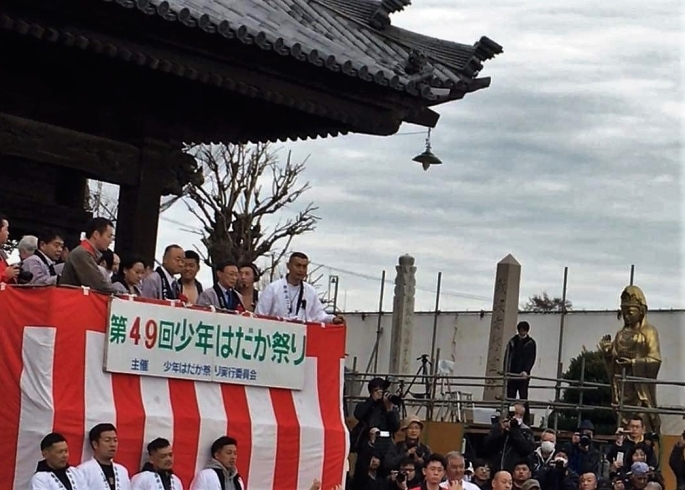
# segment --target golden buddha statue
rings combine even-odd
[[[612,388],[612,401],[615,406],[619,407],[621,395],[623,406],[656,408],[656,385],[651,383],[625,382],[621,393],[621,380],[614,375],[622,375],[624,367],[627,376],[656,379],[661,365],[660,347],[658,333],[655,327],[648,322],[646,315],[648,309],[646,299],[641,289],[632,285],[625,288],[621,296],[621,311],[625,326],[616,334],[616,338],[612,341],[611,335],[604,336],[598,346],[604,356]],[[660,432],[660,418],[658,413],[638,413],[643,419],[646,431]],[[627,425],[631,415],[636,412],[624,412],[620,414],[623,426]]]

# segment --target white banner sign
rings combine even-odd
[[[184,308],[152,304],[112,297],[110,306],[105,357],[105,371],[131,374],[302,390],[305,382],[306,325],[275,321],[223,313],[215,313]]]

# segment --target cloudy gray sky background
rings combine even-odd
[[[377,310],[381,270],[386,269],[391,283],[399,254],[410,253],[417,259],[417,309],[432,310],[437,272],[443,271],[441,309],[490,309],[496,263],[510,252],[522,263],[521,300],[545,290],[552,295],[561,294],[564,265],[569,267],[568,297],[577,309],[616,309],[620,292],[628,282],[631,263],[636,265],[636,283],[644,288],[651,308],[684,308],[681,221],[684,208],[681,170],[684,157],[685,8],[681,0],[661,0],[649,3],[627,0],[609,2],[552,0],[465,2],[422,0],[394,17],[392,23],[433,36],[471,44],[484,34],[503,45],[506,53],[487,63],[481,75],[493,77],[492,87],[436,109],[442,116],[433,134],[433,150],[445,163],[426,172],[410,159],[423,150],[424,135],[405,135],[383,138],[357,135],[282,145],[281,156],[289,149],[300,159],[310,156],[305,175],[313,189],[303,197],[318,205],[321,221],[316,232],[295,239],[292,248],[307,252],[314,263],[326,265],[320,272],[340,275],[339,304],[349,310]],[[187,222],[192,217],[178,204],[161,220],[158,251],[171,241],[189,247],[200,242],[196,235],[180,231],[173,221]],[[392,307],[392,284],[386,285],[385,310]],[[407,124],[401,134],[422,129]]]

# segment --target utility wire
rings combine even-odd
[[[312,265],[332,271],[358,278],[377,282],[379,281],[379,277],[353,271],[320,263],[311,262]],[[491,298],[487,297],[465,293],[441,290],[441,295],[466,299],[470,299],[480,301],[491,301]],[[201,228],[190,228],[187,224],[162,216],[161,219],[170,223],[185,227],[186,231],[192,231],[201,232]],[[437,295],[437,290],[427,288],[415,287],[416,290]],[[394,285],[394,281],[391,279],[386,279],[385,284]]]
[[[320,267],[326,268],[333,271],[359,278],[368,280],[379,281],[379,277],[330,266],[328,265],[311,262],[311,264]],[[441,295],[470,299],[481,301],[491,301],[491,298],[483,296],[475,295],[464,293],[441,290]],[[437,294],[436,290],[425,288],[415,287],[415,289],[424,292],[435,294]],[[393,285],[394,281],[390,279],[386,279],[385,283],[388,284]]]

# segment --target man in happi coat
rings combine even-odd
[[[178,281],[175,277],[183,271],[185,263],[185,251],[178,245],[172,244],[165,248],[161,266],[144,278],[141,285],[141,296],[146,298],[166,300],[178,300],[181,292],[181,287]]]
[[[197,474],[191,484],[191,490],[246,490],[244,483],[237,471],[236,463],[237,459],[237,441],[233,438],[226,436],[222,436],[213,443],[211,447],[211,459],[204,469]]]
[[[157,438],[149,443],[147,448],[149,460],[143,468],[143,470],[132,478],[131,483],[132,490],[183,490],[183,486],[181,481],[177,476],[173,474],[173,466],[174,462],[172,446],[168,440],[163,438]]]
[[[117,430],[113,424],[103,423],[95,426],[89,431],[89,440],[93,453],[93,458],[78,467],[86,481],[88,490],[131,490],[131,485],[127,468],[113,461],[118,448]]]
[[[30,490],[90,490],[84,478],[80,471],[76,468],[69,466],[68,461],[69,456],[68,447],[65,437],[58,433],[50,433],[42,439],[40,446],[43,458],[38,464],[36,472],[30,481]]]
[[[261,294],[255,311],[258,315],[269,316],[291,320],[298,320],[306,322],[317,322],[341,324],[345,322],[343,316],[327,314],[313,286],[305,282],[308,274],[309,258],[301,252],[294,252],[287,263],[288,273],[285,278],[280,279],[268,285]]]

